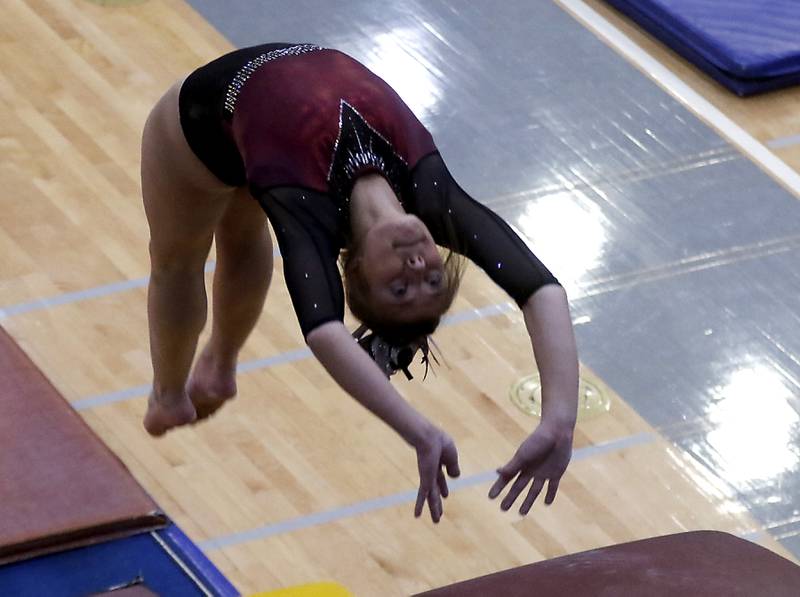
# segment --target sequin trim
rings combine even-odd
[[[323,50],[325,48],[312,44],[300,44],[284,48],[275,50],[262,54],[245,64],[236,74],[228,86],[225,98],[224,107],[229,116],[233,115],[237,101],[242,89],[249,78],[262,66],[273,60],[289,56],[295,56],[315,51]]]
[[[346,100],[340,99],[339,132],[333,148],[332,157],[328,173],[328,183],[346,201],[355,177],[361,172],[371,168],[383,173],[399,193],[402,179],[407,175],[408,165],[403,157],[396,152],[390,142],[380,133],[351,105]],[[359,130],[359,124],[362,129],[363,137]]]

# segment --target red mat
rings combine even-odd
[[[6,332],[0,327],[0,505],[0,564],[23,559],[50,552],[161,527],[167,523],[166,518],[117,457],[108,449]]]
[[[710,531],[700,531],[672,535],[622,544],[557,558],[497,573],[423,593],[416,597],[483,597],[496,595],[506,597],[623,597],[636,596],[659,597],[798,597],[800,593],[800,567],[764,548],[726,533]]]

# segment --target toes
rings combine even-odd
[[[145,422],[144,427],[148,434],[154,437],[160,437],[165,434],[166,430],[163,426],[152,423]]]
[[[197,415],[195,423],[208,418],[215,414],[230,398],[224,398],[217,400],[211,401],[193,400],[193,402]]]
[[[223,402],[217,403],[196,403],[195,406],[197,414],[196,420],[194,421],[195,423],[208,418],[214,414],[222,406]]]
[[[192,404],[187,400],[185,404],[178,405],[174,407],[168,408],[151,400],[144,418],[143,425],[145,429],[151,436],[158,437],[163,435],[172,428],[191,423],[197,418],[196,410]]]

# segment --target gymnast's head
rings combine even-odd
[[[380,176],[370,176],[366,184],[357,183],[352,196],[353,241],[343,257],[344,280],[348,304],[353,315],[374,332],[390,343],[397,345],[415,341],[431,334],[437,327],[443,314],[449,309],[459,286],[462,268],[460,261],[454,253],[442,254],[425,225],[418,217],[404,212],[387,182]]]

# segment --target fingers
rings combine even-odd
[[[532,474],[526,473],[522,473],[516,480],[506,496],[501,503],[501,509],[505,511],[510,509],[514,502],[522,491],[529,483],[533,476]]]
[[[437,482],[439,489],[442,498],[447,498],[449,495],[449,490],[444,472],[440,469],[437,476]]]
[[[521,469],[517,455],[515,455],[507,464],[496,470],[499,476],[497,480],[490,489],[488,496],[491,500],[497,497],[511,480],[520,473]]]
[[[488,496],[491,500],[497,497],[510,480],[510,478],[505,476],[501,474],[493,485],[490,489]]]
[[[520,472],[521,468],[521,462],[516,454],[508,463],[498,469],[497,468],[497,473],[502,477],[506,479],[506,483],[514,477]]]
[[[427,501],[433,523],[438,523],[443,515],[443,509],[442,498],[449,494],[444,475],[440,470],[436,484],[421,484],[417,495],[414,512],[415,517],[419,518],[421,515],[426,501]]]
[[[420,518],[428,493],[427,489],[421,483],[418,493],[415,505],[414,514],[416,518]]]
[[[443,514],[442,495],[437,484],[434,484],[429,490],[421,485],[417,497],[414,514],[418,519],[421,515],[426,501],[427,500],[432,520],[435,524],[439,522]]]
[[[541,492],[545,482],[543,478],[539,477],[534,479],[530,490],[520,509],[520,514],[524,516],[528,514],[533,504]],[[549,496],[549,489],[548,494]]]
[[[552,504],[556,496],[558,490],[560,479],[551,479],[548,484],[548,489],[545,498],[545,504],[549,505]]]
[[[432,520],[435,524],[439,522],[443,514],[443,508],[442,499],[447,498],[449,494],[449,490],[444,472],[442,467],[445,467],[451,476],[457,476],[460,474],[457,451],[453,443],[449,442],[443,446],[439,462],[435,469],[436,473],[436,482],[431,484],[428,494],[428,503]]]
[[[516,474],[516,472],[512,474],[505,473],[502,468],[497,471],[499,476],[497,480],[490,489],[488,496],[491,500],[497,497]]]
[[[425,502],[427,501],[433,523],[438,523],[443,513],[442,498],[442,494],[446,497],[447,487],[445,482],[443,493],[441,489],[441,483],[444,479],[444,475],[440,471],[438,475],[442,478],[433,483],[422,481],[419,488],[415,505],[414,514],[416,518],[420,517],[424,508]]]
[[[458,461],[458,455],[456,447],[453,442],[448,442],[442,448],[441,459],[441,463],[446,469],[449,476],[453,478],[460,476],[460,467]]]
[[[505,511],[509,510],[524,489],[533,481],[530,489],[520,509],[520,515],[527,515],[533,504],[540,494],[546,482],[548,487],[544,502],[548,505],[553,504],[559,485],[559,478],[549,478],[535,475],[530,466],[521,467],[519,456],[515,455],[507,464],[497,470],[498,478],[491,488],[488,495],[490,499],[495,499],[516,476],[516,479],[501,503],[501,509]]]
[[[421,483],[415,506],[415,516],[420,517],[426,501],[430,510],[432,521],[438,524],[443,514],[443,508],[442,499],[449,497],[449,490],[444,470],[450,477],[458,477],[460,473],[457,450],[455,444],[451,440],[442,442],[438,460],[425,458],[420,463],[420,473]]]
[[[434,486],[429,493],[428,498],[428,503],[432,520],[435,524],[439,522],[443,513],[442,501],[438,486],[434,485]]]

